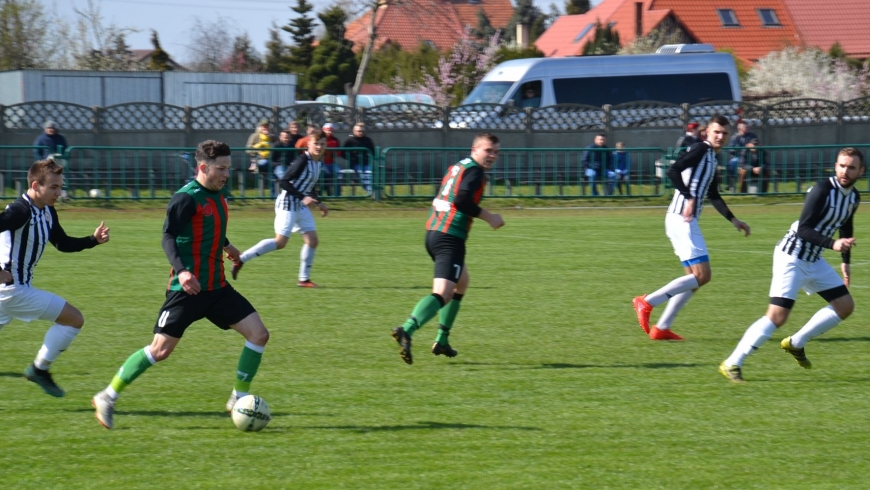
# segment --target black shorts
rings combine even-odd
[[[176,338],[181,338],[186,328],[196,321],[205,318],[223,330],[228,330],[230,326],[237,323],[256,311],[247,299],[230,286],[210,291],[202,291],[195,295],[190,295],[182,291],[167,291],[165,301],[153,330],[155,334],[160,333]]]
[[[458,237],[437,231],[427,231],[425,242],[427,251],[435,263],[434,270],[434,278],[439,279],[445,279],[458,284],[463,269],[466,251],[465,240]]]

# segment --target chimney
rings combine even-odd
[[[530,27],[528,23],[518,23],[516,27],[517,27],[517,31],[516,35],[517,39],[517,44],[520,49],[528,49],[529,45]]]
[[[637,39],[643,36],[642,17],[643,19],[643,2],[636,2],[635,5],[636,9],[635,14],[635,35]]]

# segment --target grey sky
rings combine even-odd
[[[158,33],[163,47],[176,61],[183,62],[189,57],[188,43],[190,37],[186,30],[197,17],[208,23],[216,20],[218,16],[228,19],[235,30],[234,35],[247,32],[258,50],[263,53],[272,21],[284,26],[295,14],[289,7],[297,4],[296,0],[93,0],[100,6],[105,25],[112,24],[139,29],[138,33],[131,34],[128,38],[128,44],[135,49],[151,49],[150,30],[155,29]],[[54,0],[56,12],[60,17],[71,21],[75,19],[74,7],[84,11],[88,0]],[[310,0],[316,12],[336,2],[335,0]],[[553,0],[535,0],[535,4],[547,13]],[[564,11],[564,0],[554,1]],[[52,0],[42,0],[51,9]],[[289,36],[284,35],[284,40],[289,43]],[[593,0],[594,5],[601,0]]]

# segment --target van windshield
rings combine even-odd
[[[509,89],[513,86],[514,82],[482,82],[472,91],[464,101],[462,105],[480,103],[500,103]]]

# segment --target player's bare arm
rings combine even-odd
[[[744,232],[744,236],[750,236],[750,226],[736,218],[731,218],[731,222],[736,229]]]
[[[855,242],[855,238],[840,238],[835,241],[832,248],[834,251],[841,252],[846,252],[850,251],[852,247],[856,246]]]
[[[485,209],[481,209],[478,218],[479,218],[487,222],[494,230],[501,228],[505,224],[502,218],[499,214],[491,213]]]
[[[841,263],[841,271],[845,287],[849,287],[850,285],[850,264],[846,263]]]
[[[228,259],[237,264],[240,260],[240,252],[237,248],[230,244],[226,246],[225,245],[224,250]]]
[[[190,295],[194,295],[198,294],[201,290],[201,286],[198,280],[191,272],[187,270],[182,270],[178,275],[180,285],[181,284],[183,291]]]

